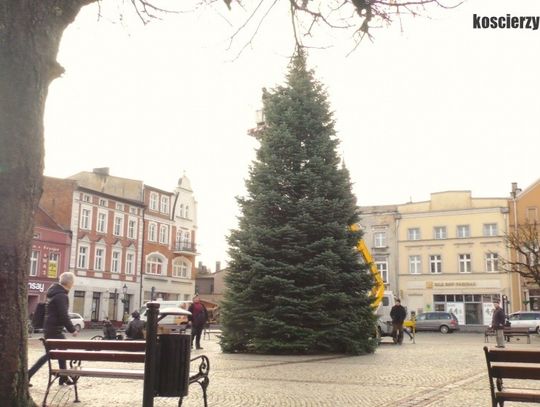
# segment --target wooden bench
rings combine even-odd
[[[73,382],[75,397],[75,402],[79,402],[77,383],[81,377],[95,377],[99,378],[144,380],[145,374],[145,357],[146,341],[90,340],[64,340],[50,339],[43,341],[49,360],[49,374],[48,383],[42,406],[47,407],[47,399],[53,384],[62,377],[66,377]],[[202,388],[205,407],[207,406],[206,389],[208,385],[209,360],[206,356],[201,355],[187,362],[199,362],[198,371],[187,379],[188,386],[193,383],[199,383]],[[131,364],[136,366],[127,368],[123,366],[119,368],[89,367],[81,365],[84,362],[105,362]],[[57,360],[65,360],[67,365],[65,369],[56,368]],[[184,394],[180,395],[179,405],[181,405],[183,396],[187,394],[187,387]],[[176,366],[175,371],[182,371],[182,366]],[[160,380],[156,372],[157,383]],[[189,365],[187,371],[189,376]]]
[[[527,337],[527,343],[531,344],[530,333],[529,328],[521,327],[508,327],[503,329],[503,334],[508,343],[511,337],[518,337],[520,336]],[[496,334],[495,330],[491,328],[487,328],[484,333],[485,337],[485,343],[489,342],[489,336],[495,336]]]
[[[514,380],[540,380],[540,351],[532,350],[489,349],[485,345],[484,349],[488,371],[492,403],[492,407],[503,406],[505,401],[514,402],[540,403],[540,388],[520,388],[514,387]],[[502,379],[512,379],[512,387],[505,387]]]

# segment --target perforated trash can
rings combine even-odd
[[[159,352],[158,361],[156,369],[155,395],[163,397],[183,397],[188,395],[190,366],[191,336],[184,334],[162,334],[158,336],[158,346]]]

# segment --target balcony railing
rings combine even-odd
[[[196,245],[192,243],[186,242],[176,242],[173,246],[173,248],[174,252],[191,253],[196,253]]]

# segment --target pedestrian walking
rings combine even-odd
[[[74,336],[79,335],[72,323],[68,313],[69,305],[69,299],[68,294],[74,284],[74,274],[70,272],[60,274],[59,283],[55,283],[47,290],[47,300],[45,308],[44,322],[43,326],[45,339],[66,339],[63,332],[64,328]],[[47,362],[48,358],[45,354],[28,370],[29,381],[35,373]],[[68,377],[62,376],[59,379],[59,384],[74,384]],[[60,369],[66,369],[66,360],[58,360]]]
[[[401,345],[403,340],[403,324],[406,317],[406,310],[401,304],[400,300],[396,298],[395,304],[392,308],[390,312],[390,316],[392,320],[392,335],[394,343]]]
[[[494,310],[492,318],[491,328],[495,330],[496,334],[496,338],[497,348],[505,348],[504,337],[504,328],[506,319],[504,311],[500,306],[500,302],[497,298],[493,300]]]
[[[193,296],[193,302],[187,310],[192,314],[187,318],[191,323],[191,346],[193,349],[193,343],[195,338],[196,349],[203,349],[200,345],[201,336],[205,325],[208,320],[208,312],[205,306],[201,303],[198,295]]]
[[[144,322],[140,320],[140,313],[136,310],[131,313],[133,318],[128,324],[125,331],[126,339],[133,340],[144,340]]]

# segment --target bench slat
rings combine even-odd
[[[71,368],[69,369],[51,369],[51,374],[56,374],[60,376],[84,376],[89,377],[112,378],[140,379],[144,379],[144,370],[126,369],[87,368]]]
[[[488,355],[488,360],[492,362],[498,362],[521,363],[540,363],[540,352],[533,350],[521,350],[499,349],[490,349]]]
[[[499,365],[492,365],[492,373],[493,377],[498,378],[510,378],[517,379],[536,380],[540,380],[540,366],[521,366]]]
[[[136,341],[104,340],[99,341],[91,340],[69,340],[47,339],[45,342],[48,349],[54,349],[65,350],[70,349],[93,350],[111,350],[131,352],[144,352],[146,348],[146,344],[145,341]]]
[[[51,359],[55,359],[89,361],[123,362],[132,363],[144,363],[145,359],[145,352],[116,352],[106,351],[64,350],[52,350],[48,352]]]
[[[496,391],[495,395],[498,400],[510,401],[523,402],[536,402],[536,403],[540,402],[540,391],[531,390],[525,389],[521,390],[519,391],[512,390],[506,391]]]

